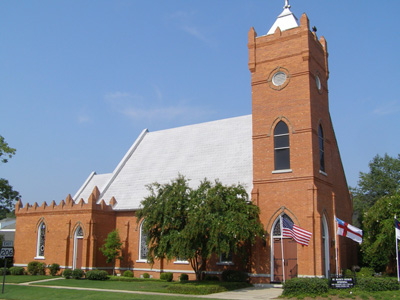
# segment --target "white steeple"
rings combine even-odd
[[[294,28],[299,26],[298,21],[296,17],[290,10],[289,0],[285,0],[285,4],[283,12],[280,14],[275,22],[268,32],[267,35],[272,34],[274,33],[277,27],[279,27],[281,31],[283,31]]]

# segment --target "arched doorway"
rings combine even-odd
[[[297,244],[292,238],[284,237],[282,236],[281,227],[281,219],[280,215],[275,221],[272,227],[271,242],[271,282],[283,282],[285,278],[285,280],[297,277],[298,272],[297,257]],[[287,219],[293,222],[288,215],[284,214],[282,217]]]
[[[322,225],[321,229],[322,237],[322,251],[323,269],[323,273],[325,277],[325,278],[329,278],[330,266],[329,242],[329,235],[328,224],[325,215],[323,215],[322,220]]]
[[[75,231],[74,236],[74,246],[73,265],[73,269],[79,269],[82,267],[83,239],[83,230],[81,226],[78,226]]]

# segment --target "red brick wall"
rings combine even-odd
[[[299,276],[323,275],[322,254],[322,216],[325,215],[328,224],[330,241],[334,240],[334,213],[350,222],[352,213],[352,206],[334,132],[329,113],[328,92],[327,82],[329,75],[327,60],[327,43],[323,37],[318,41],[315,35],[309,29],[309,22],[306,15],[302,15],[299,27],[282,32],[278,28],[274,35],[257,37],[253,28],[249,33],[249,67],[251,74],[253,113],[253,176],[254,186],[252,198],[259,206],[261,211],[261,220],[266,227],[266,233],[271,234],[272,224],[282,211],[288,214],[297,225],[314,233],[308,247],[297,245],[298,270]],[[288,125],[290,141],[290,172],[274,174],[274,144],[273,129],[281,119]],[[258,245],[253,257],[254,273],[270,275],[271,238],[268,234],[266,246]],[[267,82],[277,67],[286,69],[290,75],[289,83],[280,89]],[[320,123],[323,127],[325,142],[325,174],[320,172],[318,129]],[[355,257],[350,248],[341,247],[341,256],[351,257],[346,261],[342,258],[342,267],[347,267]],[[330,268],[333,273],[335,266],[334,244],[330,243]],[[319,91],[316,87],[315,75],[320,77],[323,88]],[[333,199],[335,194],[335,204]]]

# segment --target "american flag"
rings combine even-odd
[[[294,239],[297,243],[308,246],[308,244],[312,235],[312,233],[303,229],[299,227],[289,220],[283,217],[282,218],[283,222],[282,231],[282,236],[286,237],[290,237]]]

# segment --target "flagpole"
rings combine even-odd
[[[334,218],[335,222],[334,220],[335,226],[335,252],[336,268],[336,277],[338,277],[338,253],[337,236],[337,226],[338,228],[337,223],[336,216],[334,216],[335,220]]]
[[[283,222],[282,213],[280,216],[280,221],[281,237],[281,247],[282,263],[283,279],[284,284],[285,282],[285,272],[284,259],[283,242]]]
[[[396,247],[396,258],[397,272],[398,282],[400,282],[399,269],[399,256],[398,241],[397,234],[397,230],[395,227],[395,231]],[[397,216],[395,214],[395,220],[397,220]]]

